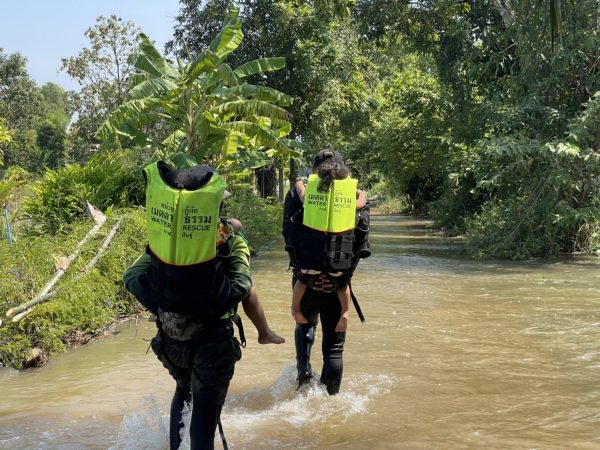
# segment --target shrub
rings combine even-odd
[[[275,200],[263,199],[248,192],[236,192],[230,199],[225,202],[225,206],[222,214],[227,217],[236,218],[242,222],[244,227],[243,229],[244,233],[248,238],[251,248],[255,251],[271,243],[276,237],[281,236],[281,231],[283,216],[283,212],[282,205],[277,203]]]
[[[30,232],[41,234],[49,233],[53,235],[61,231],[70,224],[85,217],[85,204],[86,200],[103,211],[116,207],[125,207],[140,204],[144,197],[144,182],[139,167],[130,161],[130,154],[124,152],[106,153],[97,154],[87,165],[68,165],[59,169],[46,171],[43,178],[32,187],[32,196],[27,199],[24,207],[26,215],[30,222]]]

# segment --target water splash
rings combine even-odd
[[[164,450],[168,448],[169,416],[161,414],[158,404],[154,396],[147,396],[141,406],[125,414],[122,421],[117,435],[116,444],[108,450],[135,450],[139,449],[154,450]]]
[[[271,446],[298,446],[289,441],[289,435],[299,435],[298,430],[309,430],[329,424],[340,424],[354,416],[367,413],[369,403],[377,397],[389,392],[394,382],[393,377],[385,375],[360,374],[344,378],[342,392],[334,396],[329,396],[324,386],[318,382],[318,375],[300,389],[296,391],[296,368],[292,363],[284,368],[274,385],[265,389],[254,389],[246,393],[229,395],[221,417],[233,449],[236,442],[243,442],[251,448],[267,448]],[[319,442],[306,443],[311,447]]]
[[[228,395],[222,418],[229,447],[237,448],[298,447],[289,436],[300,436],[299,431],[313,428],[328,423],[342,423],[354,416],[367,413],[370,402],[377,397],[388,393],[394,382],[393,377],[385,375],[363,374],[353,375],[344,379],[342,392],[334,396],[329,396],[324,386],[318,382],[318,375],[300,389],[296,389],[296,370],[294,364],[290,364],[284,368],[274,384],[270,387],[253,389],[244,393]],[[168,438],[169,420],[168,415],[161,415],[156,399],[150,395],[144,401],[141,407],[125,414],[121,423],[115,445],[109,450],[131,450],[136,449],[163,450],[168,448]],[[186,405],[182,417],[184,426],[181,430],[182,443],[179,450],[186,450],[190,449],[189,428],[193,405]],[[300,447],[311,448],[318,444],[319,436],[313,436]],[[216,433],[216,448],[220,448],[220,436]]]

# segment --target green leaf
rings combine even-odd
[[[220,171],[225,172],[234,172],[238,173],[248,169],[254,169],[265,166],[270,162],[269,158],[266,158],[264,152],[244,150],[239,152],[234,160],[227,161],[224,166],[220,168]]]
[[[256,100],[235,100],[237,101],[227,102],[210,109],[210,112],[221,115],[229,113],[233,113],[241,117],[247,118],[251,116],[262,116],[284,120],[288,120],[289,113],[284,109],[267,102]]]
[[[163,146],[170,147],[176,146],[179,147],[181,143],[185,138],[186,137],[185,133],[181,130],[175,130],[175,131],[165,138],[161,143]]]
[[[278,127],[277,129],[277,133],[279,138],[282,138],[292,132],[292,127],[291,123],[287,122],[285,122],[285,123]]]
[[[155,99],[147,98],[149,99],[137,99],[128,101],[119,106],[103,123],[97,132],[97,136],[100,140],[104,140],[116,132],[119,127],[120,126],[130,120],[132,120],[147,110],[156,107],[160,105],[160,101]]]
[[[238,86],[238,81],[233,71],[229,65],[224,63],[220,65],[217,69],[218,78],[227,86]]]
[[[287,146],[291,148],[297,149],[304,152],[310,152],[313,148],[307,144],[297,140],[293,139],[281,139],[281,142],[285,144]]]
[[[208,96],[209,97],[217,97],[226,100],[232,100],[237,97],[253,98],[257,100],[272,102],[282,106],[287,106],[293,103],[293,97],[285,94],[275,89],[263,86],[259,86],[248,84],[242,84],[242,85],[226,88],[218,89],[215,93]]]
[[[239,134],[233,130],[228,133],[223,143],[222,149],[222,153],[224,156],[234,154],[238,152],[239,140]]]
[[[140,36],[140,50],[141,52],[136,61],[135,67],[139,70],[147,73],[155,77],[161,77],[165,76],[175,78],[178,76],[178,71],[174,68],[165,60],[145,34],[141,33]]]
[[[202,161],[205,157],[216,154],[221,150],[224,144],[226,137],[224,134],[211,134],[197,147],[195,155],[197,161]]]
[[[229,122],[223,125],[223,128],[237,131],[251,138],[256,138],[258,143],[259,144],[277,151],[277,156],[300,156],[300,152],[291,149],[283,143],[281,141],[273,132],[264,129],[255,123],[244,121],[238,121],[234,122]]]
[[[159,96],[169,91],[177,88],[177,84],[165,78],[152,78],[152,79],[144,81],[131,89],[129,93],[131,98],[136,99],[140,99],[148,97]]]
[[[241,30],[241,25],[238,18],[239,11],[236,9],[231,9],[225,21],[222,29],[209,45],[209,50],[217,55],[221,59],[239,47],[243,39],[243,34]]]
[[[258,73],[274,71],[282,69],[285,65],[286,61],[285,57],[272,57],[270,58],[263,58],[254,60],[243,64],[235,69],[234,72],[238,79],[243,79],[251,75]]]
[[[193,167],[198,164],[196,160],[188,154],[182,153],[177,153],[170,158],[170,159],[177,169],[188,169]]]
[[[220,61],[219,57],[214,53],[208,50],[200,52],[195,59],[188,68],[187,73],[187,83],[191,82],[198,78],[201,74],[208,73],[212,71],[219,65]]]

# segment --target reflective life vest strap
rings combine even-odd
[[[222,442],[224,450],[228,450],[228,446],[226,440],[220,416],[220,414],[219,413],[218,426],[219,432]]]

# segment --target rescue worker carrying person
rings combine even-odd
[[[332,170],[330,174],[324,174],[323,178],[316,174],[311,174],[305,187],[303,180],[296,183],[296,191],[304,206],[302,224],[309,229],[304,231],[301,244],[296,248],[296,256],[299,268],[293,290],[291,312],[296,322],[300,324],[309,323],[300,311],[300,302],[306,291],[307,286],[316,276],[326,272],[329,277],[335,278],[338,298],[341,306],[340,318],[335,328],[335,332],[346,332],[350,299],[350,290],[347,277],[342,275],[351,268],[356,209],[365,207],[366,199],[363,191],[357,191],[357,180],[349,177],[347,171],[340,165],[340,169]]]
[[[190,431],[191,449],[214,449],[214,437],[235,364],[241,357],[240,341],[234,337],[233,322],[240,323],[236,312],[239,302],[245,301],[244,308],[259,331],[259,343],[283,343],[283,339],[270,331],[252,283],[249,262],[249,249],[244,239],[233,232],[233,226],[218,216],[226,186],[224,179],[208,166],[198,165],[186,170],[174,170],[162,161],[145,166],[144,173],[147,182],[146,201],[148,244],[146,251],[124,274],[125,287],[149,310],[157,317],[158,332],[151,342],[152,349],[176,382],[176,388],[171,404],[169,447],[176,450],[181,443],[182,411],[186,402],[193,401]],[[240,327],[240,338],[244,344],[243,333]]]
[[[296,322],[295,338],[299,387],[313,377],[310,361],[311,349],[315,339],[316,327],[320,315],[323,334],[322,344],[323,364],[320,380],[326,387],[329,394],[339,393],[343,369],[343,355],[347,324],[349,298],[353,300],[360,318],[364,320],[350,286],[350,280],[360,258],[370,257],[368,238],[369,208],[364,192],[356,189],[356,181],[349,177],[349,171],[341,154],[333,149],[324,149],[315,156],[308,182],[299,180],[286,196],[284,204],[283,233],[293,269],[293,287],[292,314]]]

